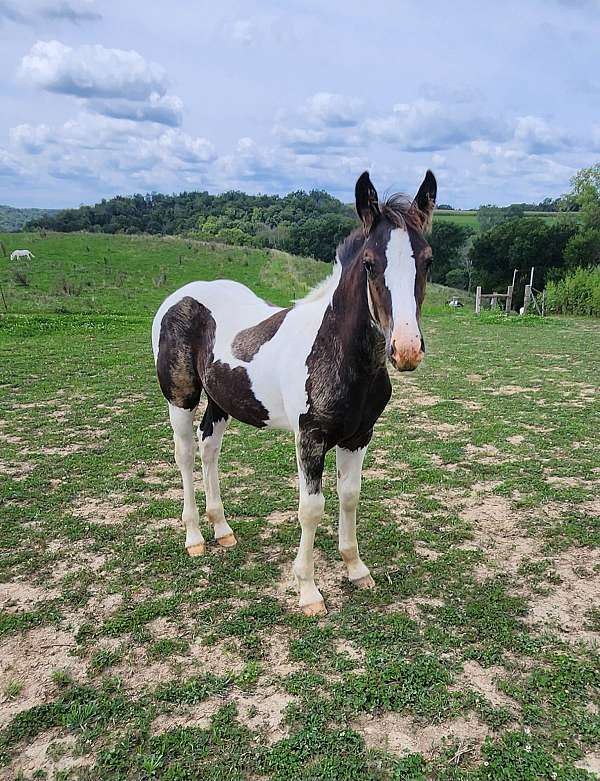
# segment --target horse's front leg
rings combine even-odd
[[[353,450],[337,446],[336,451],[337,481],[337,488],[339,500],[339,551],[346,565],[349,580],[359,588],[372,588],[375,584],[369,570],[360,558],[356,533],[356,512],[360,496],[361,484],[361,474],[364,458],[367,450],[366,446]]]
[[[314,541],[316,528],[324,510],[324,497],[322,491],[322,478],[326,446],[312,434],[301,431],[296,437],[296,452],[298,465],[300,494],[298,516],[301,527],[301,536],[299,550],[293,565],[293,572],[300,591],[299,605],[304,613],[310,616],[327,614],[323,597],[314,582]]]

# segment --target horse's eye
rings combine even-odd
[[[369,276],[373,276],[375,268],[375,266],[374,262],[371,258],[367,257],[364,260],[364,265]]]
[[[429,256],[426,261],[426,268],[428,272],[431,268],[433,264],[433,256]]]

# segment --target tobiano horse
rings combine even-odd
[[[360,495],[362,466],[374,426],[392,395],[387,360],[399,371],[413,371],[424,358],[425,346],[420,324],[420,315],[432,253],[425,235],[431,223],[437,188],[435,176],[428,170],[414,200],[395,195],[381,203],[366,171],[356,182],[356,208],[362,224],[339,245],[331,276],[304,298],[288,308],[273,307],[240,283],[225,280],[192,282],[165,299],[153,321],[152,342],[160,388],[167,400],[174,437],[175,459],[182,475],[184,503],[182,517],[186,530],[186,549],[191,556],[203,555],[206,544],[199,525],[193,474],[196,449],[194,417],[203,389],[208,403],[198,429],[208,521],[213,525],[216,541],[225,548],[236,545],[236,538],[225,518],[219,487],[218,460],[224,433],[230,417],[259,428],[285,429],[294,433],[299,479],[300,544],[293,566],[302,611],[308,615],[326,614],[324,599],[315,583],[313,547],[316,529],[324,510],[322,478],[326,453],[335,446],[339,503],[339,549],[349,580],[359,588],[372,588],[375,582],[359,553],[356,532],[356,513]]]

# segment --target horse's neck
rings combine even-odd
[[[344,270],[333,296],[333,306],[337,316],[334,319],[335,328],[347,360],[354,362],[361,373],[377,372],[385,362],[385,351],[382,347],[383,337],[373,323],[369,309],[366,278],[361,262],[357,261]]]

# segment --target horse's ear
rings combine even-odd
[[[362,221],[365,234],[369,233],[374,223],[380,214],[378,199],[378,195],[369,177],[369,173],[366,170],[357,180],[355,188],[356,208],[358,215]]]
[[[437,184],[436,179],[431,170],[427,170],[424,180],[421,184],[413,202],[413,204],[423,216],[424,230],[429,230],[431,227],[433,213],[435,206],[437,194]]]

